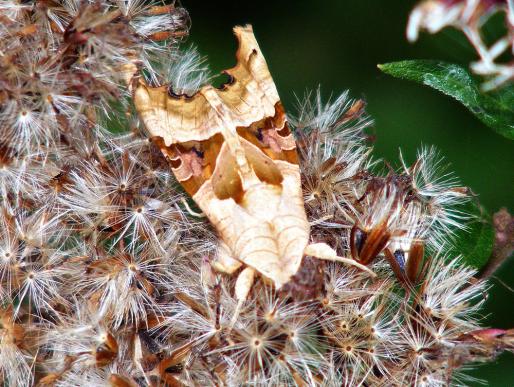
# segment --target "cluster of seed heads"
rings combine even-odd
[[[338,253],[367,265],[378,275],[374,278],[353,268],[306,257],[297,275],[278,292],[259,278],[235,320],[234,277],[215,273],[209,264],[217,251],[217,236],[205,219],[195,215],[193,202],[180,189],[159,149],[147,139],[131,106],[123,66],[138,61],[154,84],[172,83],[174,90],[192,93],[210,78],[196,51],[181,52],[176,43],[188,32],[187,13],[181,7],[138,0],[55,0],[37,1],[5,0],[0,5],[0,381],[7,386],[228,386],[251,385],[345,386],[440,385],[466,383],[463,364],[491,359],[505,348],[512,349],[512,332],[479,329],[479,313],[488,284],[474,279],[476,272],[451,254],[452,234],[470,219],[461,206],[471,197],[444,168],[444,162],[433,148],[422,148],[412,166],[402,160],[399,170],[372,158],[365,130],[371,125],[362,101],[349,99],[347,93],[325,104],[317,93],[306,96],[290,119],[296,134],[301,163],[305,205],[312,227],[312,240],[332,245]]]

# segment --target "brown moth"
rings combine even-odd
[[[254,280],[255,271],[272,282],[278,289],[288,282],[299,269],[304,255],[351,264],[372,273],[369,269],[350,259],[339,257],[333,249],[324,243],[309,244],[310,230],[304,207],[295,139],[288,126],[285,113],[265,60],[256,41],[251,26],[233,28],[239,43],[236,66],[223,72],[231,80],[220,88],[205,86],[192,96],[174,94],[168,86],[152,87],[140,79],[132,84],[135,106],[153,140],[169,160],[174,174],[217,230],[221,241],[218,255],[213,265],[216,270],[231,274],[243,267],[236,283],[236,296],[240,302],[245,300]]]

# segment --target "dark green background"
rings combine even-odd
[[[464,184],[472,188],[487,209],[495,212],[503,205],[514,211],[514,143],[498,135],[486,127],[455,101],[423,86],[389,77],[378,70],[375,64],[398,60],[420,58],[439,59],[466,65],[474,58],[474,52],[458,32],[446,30],[436,36],[423,34],[417,43],[409,44],[404,36],[407,19],[414,2],[374,0],[288,1],[261,2],[255,1],[182,1],[182,5],[190,12],[192,23],[191,35],[186,44],[196,44],[201,54],[208,56],[211,70],[216,73],[235,64],[236,43],[231,30],[234,25],[251,23],[285,106],[290,109],[295,105],[295,94],[301,96],[307,90],[314,90],[320,85],[325,96],[336,95],[349,88],[353,97],[362,97],[368,102],[367,109],[375,120],[376,141],[374,155],[397,163],[399,147],[408,161],[412,162],[417,148],[422,144],[435,145],[440,149]],[[514,312],[513,293],[493,278],[483,324],[503,328],[514,327]],[[503,355],[497,362],[483,366],[469,374],[488,380],[490,386],[514,386],[513,355]],[[514,289],[514,261],[503,267],[497,276]]]

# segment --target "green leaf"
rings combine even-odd
[[[514,139],[514,85],[504,87],[499,91],[486,93],[480,92],[480,84],[469,73],[466,69],[454,64],[430,60],[407,60],[378,65],[379,69],[388,74],[398,78],[412,80],[424,84],[456,99],[469,109],[480,120],[498,133],[510,139]]]
[[[477,203],[473,202],[466,205],[463,211],[471,215],[472,219],[468,223],[468,229],[457,232],[449,256],[454,257],[459,254],[463,257],[463,261],[474,268],[479,269],[486,265],[492,253],[495,236],[495,232],[491,220],[491,216]]]

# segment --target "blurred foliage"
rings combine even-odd
[[[221,1],[207,2],[182,0],[182,4],[189,10],[192,22],[191,34],[187,43],[197,45],[201,53],[208,56],[211,70],[215,73],[234,65],[236,43],[231,30],[234,25],[251,23],[286,108],[290,110],[294,109],[296,97],[321,85],[325,97],[350,89],[352,97],[362,97],[368,102],[367,110],[375,120],[375,155],[397,163],[400,146],[408,164],[414,160],[417,148],[422,144],[433,144],[440,149],[461,181],[477,194],[481,203],[492,212],[505,205],[512,213],[514,209],[514,146],[511,141],[489,130],[457,101],[443,96],[437,91],[385,75],[377,69],[376,64],[407,59],[435,59],[458,64],[465,68],[475,59],[473,50],[458,32],[447,29],[436,35],[422,34],[419,41],[412,45],[406,41],[405,31],[408,15],[416,1],[387,2],[376,0],[359,1],[329,0],[314,2],[306,0],[263,2]],[[484,314],[483,324],[503,328],[514,327],[514,316],[510,307],[513,293],[494,278]],[[469,374],[487,379],[491,386],[514,386],[514,374],[510,371],[514,355],[503,355],[498,362],[481,366]],[[514,289],[514,263],[511,259],[496,275],[504,283]],[[493,22],[489,29],[495,30]],[[497,17],[495,23],[503,21]]]
[[[451,251],[448,252],[450,259],[458,255],[462,255],[464,262],[478,269],[480,269],[486,265],[493,251],[495,235],[491,217],[485,209],[481,208],[477,202],[473,201],[466,204],[465,208],[461,210],[473,216],[467,223],[468,228],[464,230],[459,230],[456,234]]]
[[[484,93],[480,91],[480,84],[467,70],[457,65],[440,61],[426,60],[405,60],[378,65],[380,70],[397,78],[411,80],[426,85],[454,98],[465,106],[480,120],[498,133],[510,139],[514,139],[514,85],[510,85],[494,92]]]

